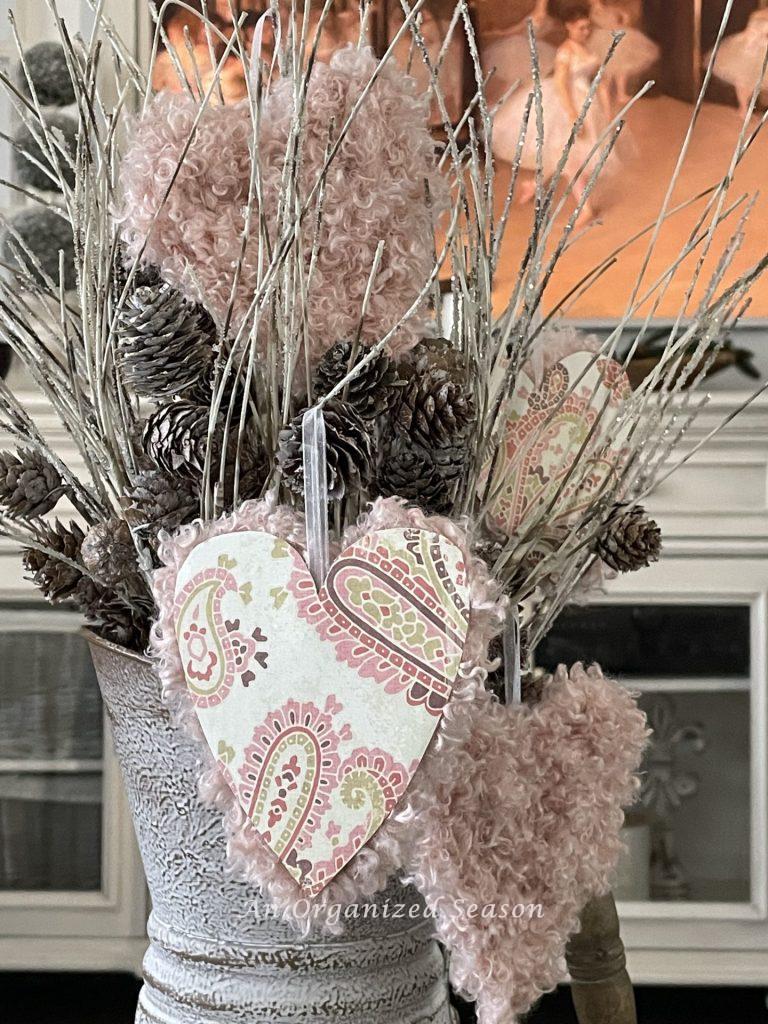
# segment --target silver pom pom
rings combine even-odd
[[[52,165],[49,155],[44,152],[25,124],[15,133],[14,164],[17,178],[20,183],[42,191],[60,192],[61,188],[56,180],[59,174],[72,186],[75,176],[74,171],[60,151],[56,151],[57,165]],[[46,115],[46,123],[72,159],[76,152],[78,129],[77,122],[69,115],[55,111]],[[50,170],[52,177],[47,174],[38,164]]]
[[[46,41],[37,44],[23,53],[26,67],[39,103],[43,106],[65,107],[75,102],[75,93],[67,63],[64,49],[59,43]],[[30,96],[30,87],[23,69],[20,65],[17,70],[17,82],[21,91],[26,95]]]
[[[76,287],[76,277],[74,263],[74,244],[71,226],[65,218],[48,208],[33,208],[19,212],[9,223],[41,266],[42,271],[57,285],[59,281],[59,250],[64,252],[64,281],[66,291]],[[40,283],[43,276],[30,263],[19,242],[10,231],[2,238],[2,252],[4,261],[19,268],[22,273],[28,273]]]

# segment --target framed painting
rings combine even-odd
[[[533,221],[535,172],[538,148],[545,184],[551,177],[597,73],[601,81],[557,190],[563,201],[552,238],[566,225],[595,162],[579,174],[579,157],[592,150],[614,122],[622,128],[544,296],[543,311],[559,308],[565,317],[599,331],[626,317],[631,324],[649,318],[660,326],[705,297],[705,286],[690,288],[697,255],[693,252],[670,271],[696,230],[714,187],[728,172],[740,134],[744,150],[731,196],[751,194],[762,186],[768,153],[768,137],[751,135],[768,102],[768,76],[763,76],[768,40],[768,4],[762,0],[735,0],[724,34],[720,29],[728,0],[491,0],[471,1],[467,12],[477,40],[477,67],[457,23],[455,0],[426,0],[418,18],[423,47],[436,67],[449,119],[456,126],[475,92],[477,74],[484,76],[493,113],[492,141],[498,214],[504,207],[533,80],[528,25],[533,24],[541,74],[543,141],[538,147],[534,113],[530,115],[495,286],[500,310],[508,300],[524,257]],[[394,42],[393,57],[412,74],[418,89],[429,92],[431,77],[421,50],[407,34],[394,43],[403,19],[401,0],[372,0],[367,9],[364,38],[380,55]],[[317,50],[318,60],[327,61],[336,49],[361,39],[359,0],[335,0],[327,15]],[[170,8],[163,29],[181,57],[193,46],[201,67],[210,69],[208,43],[199,34],[199,22],[180,8]],[[760,196],[723,283],[742,274],[761,257],[768,196]],[[233,11],[244,14],[246,34],[266,8],[264,0],[210,0],[208,7],[226,30]],[[747,334],[756,337],[768,316],[768,280],[755,286],[749,307],[742,311]],[[735,347],[717,368],[733,369],[724,379],[736,385],[742,368],[750,372],[752,355]],[[178,70],[162,51],[155,72],[156,86],[178,87]],[[235,99],[245,91],[240,64],[233,59],[231,73],[222,75],[226,97]],[[733,200],[733,214],[718,230],[717,242],[737,234],[742,204]],[[644,282],[666,281],[646,302],[637,284],[640,273]],[[432,96],[432,121],[438,146],[444,114]],[[603,72],[601,66],[617,32],[623,34]],[[313,4],[310,20],[317,24],[323,4]],[[602,273],[584,278],[587,270],[606,263]],[[716,269],[705,260],[702,282]],[[658,229],[654,226],[662,208],[669,213]],[[643,357],[653,361],[653,338]],[[668,188],[679,163],[675,187]]]

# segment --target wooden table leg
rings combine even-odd
[[[637,1018],[633,988],[626,968],[625,951],[620,935],[619,921],[613,896],[609,894],[589,902],[581,917],[581,931],[571,938],[567,951],[567,960],[572,983],[571,992],[579,1024],[637,1024]]]

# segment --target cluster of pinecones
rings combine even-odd
[[[221,436],[209,428],[217,333],[209,315],[151,272],[142,275],[125,304],[117,326],[116,350],[120,373],[135,395],[150,406],[138,443],[139,470],[124,496],[122,515],[82,530],[78,525],[44,521],[64,496],[82,512],[79,493],[64,481],[58,468],[33,446],[0,455],[0,513],[34,527],[41,543],[24,554],[29,576],[51,601],[70,601],[110,639],[125,646],[140,647],[146,643],[152,606],[145,578],[139,569],[136,539],[153,542],[161,529],[173,530],[199,514],[201,483],[207,461],[215,474],[220,464],[225,465],[224,509],[234,501],[234,452],[224,451]],[[329,496],[333,501],[353,496],[360,505],[377,496],[399,496],[431,513],[450,513],[464,481],[477,420],[471,380],[472,368],[460,351],[442,339],[424,340],[397,364],[384,352],[373,354],[346,340],[333,345],[314,369],[311,400],[330,395],[358,362],[366,360],[357,375],[324,405]],[[640,506],[619,505],[612,508],[591,548],[610,568],[623,572],[636,570],[659,558],[661,531]],[[277,457],[282,483],[297,495],[304,494],[302,412],[281,432]],[[269,459],[249,437],[240,449],[237,475],[239,500],[260,496],[272,469]]]
[[[117,326],[117,355],[123,378],[136,395],[153,403],[139,438],[141,471],[126,494],[127,517],[133,526],[152,539],[160,529],[172,530],[198,514],[201,484],[207,461],[213,479],[217,479],[223,444],[226,401],[222,404],[221,426],[210,435],[210,406],[214,388],[213,374],[217,341],[215,325],[206,310],[190,302],[151,270],[142,272],[138,284],[123,306]],[[268,474],[267,460],[256,444],[250,443],[241,447],[237,478],[237,495],[242,500],[259,496]],[[228,442],[226,487],[230,500],[234,497],[235,458],[234,453],[236,429]],[[221,494],[218,499],[227,507],[227,495]]]
[[[466,465],[475,412],[466,361],[447,341],[424,341],[397,366],[385,352],[374,356],[339,395],[325,405],[329,497],[336,500],[349,496],[399,495],[433,512],[448,512]],[[145,467],[126,497],[132,524],[151,530],[174,527],[193,517],[206,458],[216,466],[222,455],[218,437],[209,438],[211,378],[216,342],[214,325],[204,310],[189,303],[157,276],[144,277],[124,306],[117,331],[117,352],[124,379],[136,394],[154,403],[140,438]],[[314,399],[327,395],[368,352],[345,340],[331,347],[315,369],[312,385]],[[281,433],[278,458],[283,481],[293,493],[303,494],[302,412]],[[271,467],[266,455],[252,445],[240,446],[239,500],[260,496]]]
[[[104,638],[122,646],[140,650],[146,647],[151,616],[151,603],[137,570],[136,551],[124,521],[117,519],[93,526],[86,534],[75,522],[66,526],[59,522],[42,528],[41,535],[45,548],[26,549],[24,553],[24,565],[30,579],[52,603],[68,602],[86,618]],[[97,549],[99,539],[103,545]]]
[[[61,499],[66,498],[80,509],[79,496],[63,482],[59,469],[35,448],[23,448],[14,453],[0,452],[0,511],[9,518],[34,527],[41,547],[24,550],[24,563],[31,579],[52,603],[67,601],[84,614],[102,635],[124,646],[139,647],[146,645],[149,616],[149,602],[142,608],[142,594],[146,589],[138,572],[136,550],[126,524],[119,520],[92,527],[87,536],[77,524],[47,523],[42,518],[53,512]],[[90,565],[87,558],[87,545],[94,531],[101,531],[105,546]],[[109,579],[100,578],[100,572],[107,572]]]
[[[138,445],[139,472],[124,497],[124,516],[95,524],[85,532],[76,524],[44,521],[64,496],[80,509],[78,494],[62,480],[59,470],[34,448],[23,448],[15,453],[0,453],[0,511],[35,528],[40,546],[25,552],[24,561],[31,579],[51,602],[67,601],[83,613],[105,637],[127,646],[145,646],[152,603],[140,570],[133,530],[142,541],[153,540],[161,529],[173,529],[198,515],[201,478],[209,441],[209,415],[216,336],[214,324],[202,308],[189,303],[155,273],[142,271],[120,314],[116,329],[116,358],[124,381],[139,399],[152,403]],[[240,492],[245,498],[259,491],[266,476],[264,460],[252,456],[240,465]],[[214,435],[210,457],[217,467],[222,448]],[[118,273],[117,291],[125,284]]]
[[[429,512],[449,512],[466,466],[476,414],[469,378],[469,368],[462,355],[445,340],[425,340],[396,365],[384,352],[372,357],[341,393],[328,401],[323,408],[326,432],[329,496],[335,500],[359,493],[364,497],[399,495]],[[370,354],[345,340],[334,345],[323,357],[313,375],[313,398],[329,395],[356,364]],[[281,433],[278,460],[285,484],[296,493],[303,494],[302,413]]]
[[[470,437],[476,418],[468,366],[462,355],[445,340],[426,340],[397,365],[383,351],[370,360],[344,390],[325,405],[329,497],[335,501],[354,494],[363,497],[399,495],[432,512],[449,512],[467,464]],[[151,275],[142,280],[124,306],[117,331],[117,352],[124,379],[136,394],[154,403],[143,430],[141,446],[147,465],[127,496],[132,523],[150,529],[171,528],[192,517],[206,458],[216,466],[223,452],[216,436],[209,442],[211,378],[216,342],[214,325],[204,310],[189,303],[165,282]],[[357,362],[370,354],[347,340],[335,344],[314,368],[313,399],[329,394]],[[283,481],[293,493],[303,494],[302,412],[281,433],[278,456]],[[260,495],[270,470],[268,459],[251,445],[242,446],[238,496],[242,500]]]

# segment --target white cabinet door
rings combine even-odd
[[[0,968],[138,969],[145,945],[146,900],[143,874],[88,651],[77,616],[36,606],[4,605],[0,597]]]
[[[636,692],[657,730],[643,768],[648,821],[661,802],[679,805],[666,816],[671,825],[670,846],[681,873],[684,891],[650,890],[646,899],[618,904],[633,981],[651,983],[768,983],[768,857],[767,846],[768,714],[766,644],[768,616],[768,557],[682,556],[669,552],[661,562],[637,574],[620,577],[594,605],[567,610],[537,652],[537,664],[550,669],[561,661],[594,660]],[[648,877],[648,861],[627,872],[630,877]],[[639,846],[634,856],[648,858],[647,847]]]

